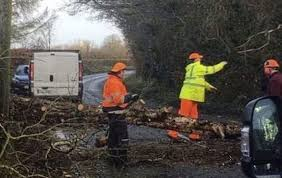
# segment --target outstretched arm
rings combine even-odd
[[[208,66],[200,65],[199,69],[198,73],[199,71],[199,75],[208,75],[216,73],[223,69],[224,67],[227,63],[226,61],[222,61],[224,62],[220,62],[220,63],[213,66]]]

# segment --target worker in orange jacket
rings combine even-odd
[[[124,63],[117,62],[112,68],[108,75],[108,79],[106,81],[104,85],[103,94],[103,100],[102,104],[103,108],[103,111],[107,113],[109,120],[109,128],[108,147],[110,155],[115,166],[119,166],[123,165],[127,160],[127,147],[129,140],[128,138],[127,123],[125,119],[124,111],[128,105],[128,103],[132,102],[137,101],[139,96],[136,94],[129,94],[125,85],[123,82],[126,66]]]

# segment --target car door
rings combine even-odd
[[[277,177],[281,177],[281,142],[281,112],[282,112],[280,99],[275,97],[266,97],[257,101],[253,109],[251,124],[251,137],[250,142],[251,148],[251,155],[253,167],[253,171],[254,177],[266,176]]]

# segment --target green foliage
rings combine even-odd
[[[129,92],[134,93],[140,94],[140,98],[144,99],[147,105],[153,107],[158,107],[164,105],[170,105],[177,106],[179,101],[177,95],[179,94],[173,90],[169,90],[167,87],[160,84],[155,81],[144,81],[142,78],[135,75],[133,75],[125,79],[125,82],[128,88]]]

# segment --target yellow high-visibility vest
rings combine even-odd
[[[205,66],[200,63],[200,61],[198,61],[193,63],[186,66],[186,73],[182,88],[180,94],[179,98],[181,99],[185,99],[200,102],[204,102],[205,100],[205,89],[210,90],[212,86],[212,85],[208,83],[205,79],[205,75],[209,75],[218,72],[223,69],[224,65],[222,62],[216,65],[212,66]]]

